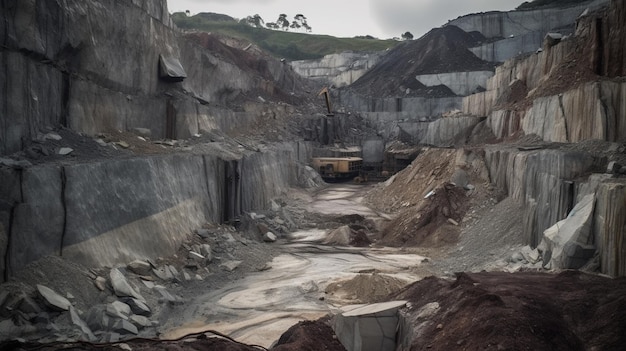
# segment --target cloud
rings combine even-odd
[[[416,38],[421,36],[433,28],[439,27],[451,20],[461,16],[477,12],[499,10],[511,10],[523,1],[516,0],[398,0],[369,0],[374,18],[385,32],[395,33],[399,36],[406,31],[410,31]]]

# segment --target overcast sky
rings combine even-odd
[[[509,11],[520,4],[525,0],[364,0],[360,1],[326,0],[310,0],[306,1],[288,0],[167,0],[169,12],[183,12],[188,10],[193,14],[201,12],[211,12],[225,14],[238,19],[257,14],[261,16],[265,22],[276,22],[280,14],[286,14],[291,21],[296,14],[303,14],[312,28],[312,34],[326,34],[338,37],[349,37],[369,35],[382,39],[397,37],[409,30],[416,39],[433,28],[441,26],[450,20],[466,14],[496,10]]]

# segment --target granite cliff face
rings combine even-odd
[[[584,194],[595,194],[595,208],[588,240],[570,254],[575,255],[585,252],[589,260],[589,248],[595,248],[599,254],[601,271],[613,275],[624,275],[624,265],[619,257],[623,251],[623,225],[626,221],[618,208],[626,199],[619,197],[622,180],[611,175],[617,170],[608,162],[616,160],[610,156],[598,156],[597,151],[620,153],[626,140],[624,125],[626,119],[624,73],[624,49],[622,44],[626,31],[623,20],[626,15],[626,8],[622,1],[611,1],[610,6],[577,19],[576,36],[555,42],[546,37],[542,52],[510,60],[497,68],[494,76],[487,83],[487,91],[465,97],[462,110],[470,115],[487,116],[487,124],[495,136],[503,140],[514,138],[517,134],[539,137],[544,146],[558,143],[571,151],[542,151],[522,149],[488,149],[486,157],[492,180],[525,205],[526,240],[532,247],[538,245],[549,228],[567,216]],[[609,146],[593,147],[596,142],[610,142]],[[606,171],[609,175],[590,175]]]
[[[474,54],[484,60],[496,62],[503,62],[518,55],[533,52],[541,47],[545,36],[550,32],[568,35],[573,32],[574,24],[579,16],[586,11],[596,10],[607,5],[610,0],[590,0],[578,5],[563,7],[543,8],[531,10],[522,10],[506,12],[491,12],[466,15],[450,21],[447,25],[457,26],[468,32],[477,31],[487,38],[486,43],[470,48]]]
[[[291,106],[306,102],[299,94],[305,90],[304,81],[281,61],[265,56],[257,56],[227,46],[206,34],[185,35],[172,25],[165,0],[135,1],[60,1],[14,0],[0,3],[0,36],[2,43],[0,56],[0,153],[3,161],[0,197],[0,251],[3,258],[0,268],[5,278],[28,263],[50,254],[57,254],[89,266],[112,265],[140,257],[171,254],[193,230],[208,222],[233,221],[245,211],[267,206],[270,200],[295,183],[299,165],[307,161],[310,154],[306,145],[289,144],[259,148],[232,142],[229,136],[251,129],[262,134],[267,124],[262,119],[281,120],[293,113],[295,107],[275,103],[286,100]],[[143,156],[139,153],[107,157],[119,144],[92,145],[94,137],[134,130],[153,140],[174,140],[209,134],[214,147],[196,148],[193,155],[175,155],[169,152]],[[93,151],[91,156],[82,157],[78,149],[66,158],[47,162],[61,150],[50,146],[46,135],[53,135],[59,143],[70,142],[69,135],[62,138],[53,131],[60,128],[82,136],[77,145]],[[37,162],[15,161],[31,155]]]
[[[0,88],[3,132],[0,145],[0,154],[8,154],[21,150],[28,141],[37,138],[37,130],[45,127],[61,125],[90,135],[110,129],[128,130],[136,127],[151,128],[153,137],[180,138],[197,133],[198,125],[217,123],[228,128],[223,119],[230,119],[229,110],[220,107],[245,94],[266,95],[288,92],[302,84],[298,77],[277,60],[250,58],[245,55],[226,57],[202,47],[196,41],[186,40],[172,25],[165,0],[137,1],[3,1],[0,35],[3,41],[2,59],[2,80],[7,83]],[[256,71],[247,70],[234,59],[263,61],[268,73],[260,77]],[[182,82],[166,74],[160,66],[164,61],[178,66],[187,75]]]

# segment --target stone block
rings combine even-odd
[[[334,317],[333,328],[338,338],[344,347],[349,351],[372,351],[376,350],[391,351],[395,350],[396,344],[396,335],[399,320],[398,315],[398,310],[406,305],[406,301],[392,301],[378,304],[348,306],[343,308],[343,312]]]
[[[582,199],[570,212],[567,218],[558,222],[553,226],[545,230],[543,238],[537,249],[543,253],[543,266],[554,269],[576,269],[581,267],[587,262],[581,262],[587,255],[587,259],[592,258],[594,252],[592,228],[595,194],[589,194]]]

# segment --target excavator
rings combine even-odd
[[[363,161],[361,157],[345,156],[343,157],[313,157],[312,162],[311,161],[313,168],[317,170],[324,180],[329,181],[337,181],[345,179],[349,179],[359,175]],[[329,89],[325,87],[319,91],[318,96],[324,96],[327,109],[326,117],[334,117],[331,106]]]
[[[318,96],[324,95],[326,105],[327,109],[327,116],[330,117],[334,116],[334,114],[332,112],[330,100],[330,94],[327,87],[323,87],[318,94]]]

